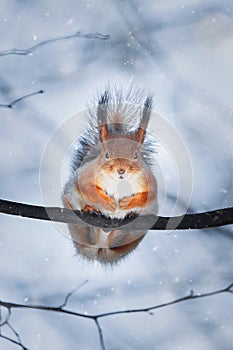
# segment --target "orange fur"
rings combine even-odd
[[[139,192],[141,193],[136,193],[136,194],[130,197],[124,197],[124,198],[120,200],[119,205],[120,209],[132,209],[136,207],[145,207],[147,203],[148,196],[148,192]]]
[[[104,190],[100,187],[97,184],[96,186],[96,190],[98,194],[102,199],[103,200],[106,202],[105,207],[105,208],[113,211],[115,210],[117,206],[115,201],[112,197],[108,196]]]

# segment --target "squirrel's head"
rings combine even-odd
[[[107,91],[100,98],[97,111],[99,139],[101,148],[100,156],[102,165],[102,169],[113,173],[121,179],[125,178],[126,174],[131,174],[140,171],[141,167],[141,149],[145,138],[146,132],[150,117],[152,108],[152,97],[148,96],[144,103],[139,125],[133,130],[129,130],[131,127],[124,123],[124,118],[120,115],[114,115],[114,123],[110,123],[108,116],[109,103]]]
[[[141,171],[141,153],[140,155],[141,148],[139,143],[133,139],[127,138],[123,135],[115,135],[115,136],[102,143],[101,152],[100,156],[102,165],[101,166],[101,171],[107,172],[112,174],[115,178],[124,179],[130,175],[137,172]]]

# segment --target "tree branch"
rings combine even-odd
[[[31,93],[28,94],[16,99],[11,102],[7,104],[0,104],[0,107],[5,108],[11,108],[9,109],[13,108],[14,105],[21,101],[37,94],[41,94],[44,93],[44,90],[41,90]]]
[[[34,305],[32,304],[30,305],[17,303],[7,302],[0,300],[0,306],[6,308],[10,316],[12,309],[30,309],[47,311],[59,313],[80,317],[91,319],[95,322],[98,332],[101,346],[102,350],[105,350],[106,348],[104,341],[103,331],[99,323],[99,319],[115,315],[134,313],[139,313],[146,312],[153,316],[152,311],[166,307],[183,302],[189,300],[199,299],[221,294],[228,293],[233,294],[232,287],[233,289],[233,283],[224,288],[216,290],[211,292],[194,294],[193,290],[187,295],[164,303],[142,308],[137,308],[106,312],[107,313],[91,314],[81,313],[66,309],[63,308],[64,302],[61,306],[55,307],[57,306]],[[19,345],[25,349],[24,345],[20,342],[20,338],[17,332],[13,330],[18,339],[15,341],[10,338],[8,340],[13,342]],[[65,300],[69,300],[68,299],[75,289],[73,291],[67,294]],[[79,288],[87,282],[85,282],[77,288]],[[0,337],[8,339],[4,336],[0,335]]]
[[[98,318],[93,319],[95,320],[95,322],[99,335],[100,342],[101,348],[102,350],[106,350],[105,342],[104,341],[103,332],[102,328],[99,323]]]
[[[24,350],[29,350],[29,348],[27,348],[21,343],[20,342],[13,339],[9,337],[5,336],[1,334],[0,333],[0,338],[4,339],[14,344],[18,345]]]
[[[81,226],[79,227],[89,226],[93,226],[105,228],[119,228],[127,224],[127,229],[135,229],[140,230],[144,229],[159,230],[166,230],[177,229],[181,230],[186,229],[198,229],[215,227],[233,224],[233,207],[200,213],[183,215],[174,217],[159,217],[152,215],[131,217],[127,217],[122,220],[116,219],[110,219],[103,215],[94,213],[84,213],[80,211],[73,211],[65,208],[53,207],[46,207],[31,205],[4,200],[0,199],[0,213],[19,216],[34,219],[47,220],[63,223],[71,223]]]
[[[106,35],[99,33],[89,33],[83,34],[79,31],[73,34],[61,37],[49,39],[38,43],[26,49],[16,48],[14,48],[7,50],[0,51],[0,57],[12,55],[18,55],[23,56],[31,54],[34,51],[42,47],[55,42],[67,40],[75,38],[94,39],[102,40],[106,40],[110,39],[110,35]]]

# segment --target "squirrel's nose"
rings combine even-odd
[[[125,170],[121,168],[122,169],[118,169],[117,171],[119,175],[121,175],[125,173]]]

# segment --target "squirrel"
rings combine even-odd
[[[143,96],[141,91],[130,91],[124,94],[121,90],[107,88],[98,98],[97,108],[89,109],[87,117],[88,123],[87,129],[77,142],[72,165],[72,173],[64,188],[62,196],[64,206],[69,209],[100,213],[111,218],[122,219],[129,215],[148,214],[156,214],[157,208],[157,182],[153,170],[153,139],[147,135],[147,129],[152,109],[153,98],[149,94],[142,103]],[[97,260],[105,264],[113,264],[120,260],[136,247],[146,233],[145,231],[132,231],[121,229],[108,230],[95,227],[78,227],[73,224],[69,224],[69,229],[78,253],[90,260]]]

